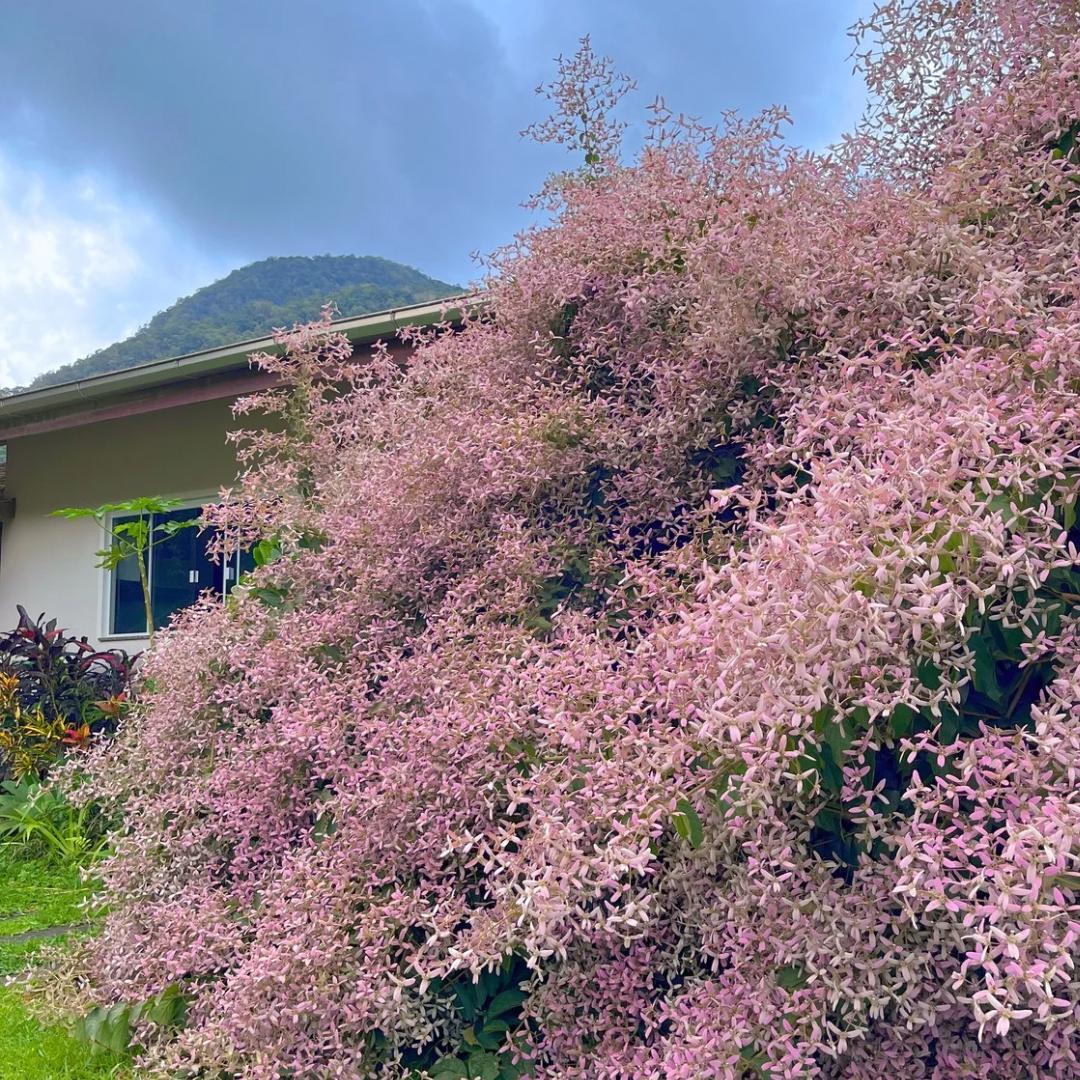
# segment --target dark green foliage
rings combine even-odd
[[[134,335],[75,362],[39,376],[28,387],[32,389],[43,387],[266,335],[276,328],[316,318],[324,304],[332,301],[343,316],[358,315],[460,294],[460,287],[436,280],[402,264],[373,256],[322,256],[271,257],[244,267],[180,300],[156,315]]]
[[[853,759],[849,752],[858,734],[866,731],[870,717],[864,708],[854,710],[841,720],[833,708],[823,707],[814,717],[815,744],[804,746],[803,765],[817,772],[823,793],[830,798],[819,812],[808,840],[816,854],[835,863],[837,875],[847,880],[863,856],[877,859],[888,854],[879,840],[867,845],[856,820],[842,799],[845,766],[862,765],[864,789],[868,791],[885,781],[880,796],[889,812],[904,814],[912,809],[903,796],[916,771],[926,784],[952,770],[952,753],[921,751],[914,755],[900,754],[900,741],[936,728],[942,746],[976,737],[983,727],[1032,729],[1031,707],[1056,675],[1053,655],[1028,663],[1022,646],[1045,628],[1052,637],[1060,632],[1062,615],[1080,599],[1080,572],[1064,567],[1052,572],[1035,596],[1036,606],[1031,626],[1007,626],[989,614],[980,614],[973,603],[965,621],[971,629],[968,646],[974,658],[969,681],[963,686],[957,707],[943,702],[935,714],[901,705],[882,721],[880,748]],[[915,675],[929,691],[940,688],[944,672],[928,659],[916,666]],[[1028,595],[1021,589],[1015,597],[1023,605]]]
[[[1051,157],[1055,160],[1066,158],[1073,164],[1080,162],[1080,121],[1074,121],[1062,127],[1059,137],[1051,143]]]
[[[685,798],[678,801],[674,818],[674,824],[679,837],[693,848],[700,847],[704,839],[703,825],[692,803]]]
[[[140,1022],[152,1024],[156,1028],[170,1030],[183,1027],[186,1020],[187,1002],[178,984],[171,984],[154,997],[138,1003],[119,1002],[109,1007],[95,1007],[73,1024],[72,1034],[79,1041],[89,1044],[95,1052],[107,1051],[113,1054],[122,1054],[131,1047],[133,1031]]]
[[[742,480],[745,469],[743,462],[744,449],[742,445],[736,442],[724,442],[715,440],[703,448],[693,451],[690,456],[691,465],[705,474],[713,488],[725,488],[739,484]]]
[[[515,1080],[529,1073],[529,1063],[525,1061],[514,1062],[512,1053],[506,1048],[507,1040],[521,1024],[521,1010],[528,996],[521,987],[529,978],[530,972],[523,960],[510,954],[498,969],[485,971],[475,982],[467,973],[444,987],[452,992],[455,1006],[464,1025],[459,1046],[451,1052],[440,1055],[435,1047],[428,1047],[406,1056],[406,1064],[416,1069],[423,1069],[438,1080]]]

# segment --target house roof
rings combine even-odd
[[[251,372],[249,358],[253,353],[279,351],[272,335],[146,363],[131,368],[90,376],[65,383],[0,397],[0,439],[6,439],[199,401],[239,394],[251,389],[258,381]],[[427,325],[459,318],[467,297],[461,296],[333,321],[332,328],[358,345],[392,338],[405,326]]]

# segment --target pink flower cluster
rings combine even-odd
[[[124,814],[103,878],[109,917],[90,959],[102,1000],[138,1000],[178,981],[191,1001],[187,1028],[149,1051],[156,1067],[254,1079],[418,1076],[476,1038],[452,990],[516,956],[529,970],[500,1055],[539,1077],[590,1080],[1063,1078],[1080,1075],[1080,555],[1076,523],[1080,470],[1080,50],[1073,3],[905,0],[878,11],[867,63],[879,105],[868,128],[830,157],[795,153],[779,140],[780,112],[710,130],[656,107],[641,156],[623,165],[603,113],[625,87],[587,51],[572,61],[554,95],[579,111],[540,130],[588,150],[590,165],[547,189],[559,212],[495,258],[485,300],[460,329],[417,332],[408,362],[387,350],[359,370],[324,323],[283,335],[282,386],[242,406],[280,412],[280,422],[246,441],[244,479],[210,515],[239,543],[269,537],[282,552],[227,604],[203,603],[162,634],[146,663],[141,705],[93,767],[89,790]],[[914,155],[891,175],[873,167],[899,136]]]

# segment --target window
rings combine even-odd
[[[212,562],[206,553],[212,532],[189,528],[176,533],[150,549],[147,569],[155,628],[162,627],[175,612],[194,603],[201,593],[209,589],[220,595],[228,595],[240,576],[255,565],[249,552],[234,553],[226,562]],[[136,558],[132,557],[121,562],[111,574],[108,634],[145,635],[147,629],[142,591]],[[194,507],[151,516],[151,534],[156,535],[157,526],[170,521],[188,521],[200,517],[201,508]],[[132,516],[118,516],[115,523],[134,520]]]

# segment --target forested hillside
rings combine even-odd
[[[180,355],[270,333],[272,329],[315,317],[324,303],[333,301],[342,315],[354,315],[441,298],[461,291],[459,286],[433,279],[410,267],[377,256],[320,256],[271,257],[240,268],[161,311],[131,337],[35,378],[29,388],[48,386],[87,376],[127,368],[144,362]]]

